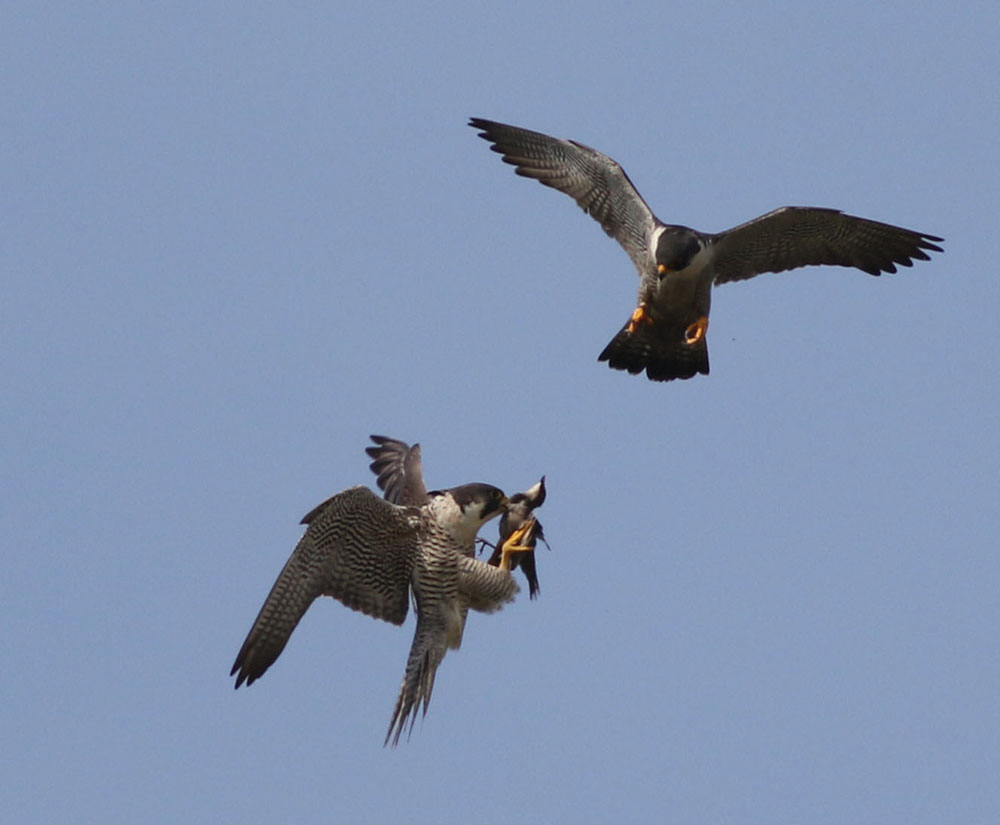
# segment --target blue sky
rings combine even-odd
[[[998,359],[998,19],[991,3],[641,3],[629,5],[537,3],[471,8],[469,4],[8,4],[0,14],[2,241],[0,468],[5,545],[0,733],[6,755],[0,809],[4,822],[356,822],[987,823],[1000,819],[1000,658]],[[329,494],[372,479],[363,450],[370,432],[421,442],[431,486],[486,480],[514,492],[548,475],[540,599],[469,620],[463,648],[444,659],[428,716],[398,751],[381,748],[412,634],[321,599],[307,615],[279,661],[254,687],[234,693],[227,671],[263,599],[300,533],[299,518]],[[828,206],[946,237],[946,253],[893,277],[815,268],[723,286],[713,296],[710,376],[662,385],[609,370],[595,358],[634,307],[636,277],[627,256],[566,198],[513,175],[464,122],[473,114],[580,140],[618,158],[660,218],[716,232],[786,203]]]

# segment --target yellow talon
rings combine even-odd
[[[704,315],[695,322],[688,326],[685,332],[685,343],[690,346],[698,343],[704,338],[708,327],[708,318]]]
[[[499,569],[506,571],[510,571],[510,555],[517,552],[529,552],[535,550],[534,546],[525,545],[521,544],[534,528],[536,521],[533,516],[523,525],[512,533],[504,543],[501,548],[501,555]]]

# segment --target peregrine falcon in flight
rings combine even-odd
[[[385,501],[364,486],[351,487],[317,506],[302,519],[307,528],[271,589],[236,658],[230,675],[236,675],[235,687],[252,684],[277,659],[302,616],[317,597],[328,594],[361,613],[399,625],[406,618],[411,592],[418,618],[401,688],[384,742],[396,745],[405,728],[411,732],[420,708],[426,714],[437,669],[448,648],[460,647],[467,609],[491,613],[513,599],[518,587],[509,573],[510,559],[506,554],[499,569],[471,557],[478,529],[507,508],[505,493],[492,485],[476,483],[428,493],[421,506],[402,506]]]
[[[544,503],[546,495],[545,480],[544,475],[539,482],[524,492],[514,494],[510,497],[508,508],[501,517],[499,525],[499,539],[488,562],[495,567],[500,565],[504,548],[509,553],[516,549],[519,553],[511,558],[511,570],[520,566],[524,573],[528,582],[530,599],[536,598],[539,591],[539,585],[535,562],[534,551],[539,540],[547,545],[542,526],[533,515],[533,511]]]
[[[510,497],[508,508],[501,517],[498,543],[492,546],[494,551],[487,564],[498,568],[503,558],[508,558],[511,571],[521,566],[528,582],[530,599],[536,598],[539,588],[534,558],[534,551],[538,540],[545,542],[542,525],[530,514],[545,501],[545,479],[543,475],[541,481],[523,493],[516,493]],[[419,506],[425,502],[428,495],[423,478],[420,444],[410,445],[400,440],[378,435],[370,435],[371,440],[377,445],[366,448],[366,452],[373,460],[369,466],[377,478],[377,485],[383,492],[386,500],[396,504]],[[479,540],[489,545],[484,538]]]
[[[819,207],[783,207],[716,235],[662,222],[652,213],[620,165],[611,158],[583,144],[484,119],[472,118],[469,123],[520,176],[533,178],[568,195],[623,247],[640,274],[637,309],[597,359],[635,375],[645,370],[650,381],[685,379],[710,372],[706,338],[712,285],[746,279],[765,272],[778,272],[810,265],[852,266],[872,275],[896,272],[896,265],[911,267],[913,260],[929,260],[928,251],[941,252],[941,238]]]

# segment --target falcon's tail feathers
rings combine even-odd
[[[425,715],[432,693],[437,668],[444,657],[444,648],[432,645],[420,644],[416,637],[407,664],[403,680],[384,743],[396,747],[405,729],[408,740],[418,717]]]
[[[675,379],[688,379],[697,374],[709,374],[709,363],[706,337],[702,336],[695,344],[687,344],[681,338],[674,342],[658,340],[654,332],[641,325],[630,331],[628,322],[604,349],[598,358],[599,361],[606,361],[612,369],[625,370],[631,374],[638,374],[645,370],[649,381],[669,381]]]

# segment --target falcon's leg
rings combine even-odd
[[[634,333],[639,323],[653,324],[652,319],[646,309],[647,304],[644,300],[633,312],[630,320],[626,328],[627,333]]]

